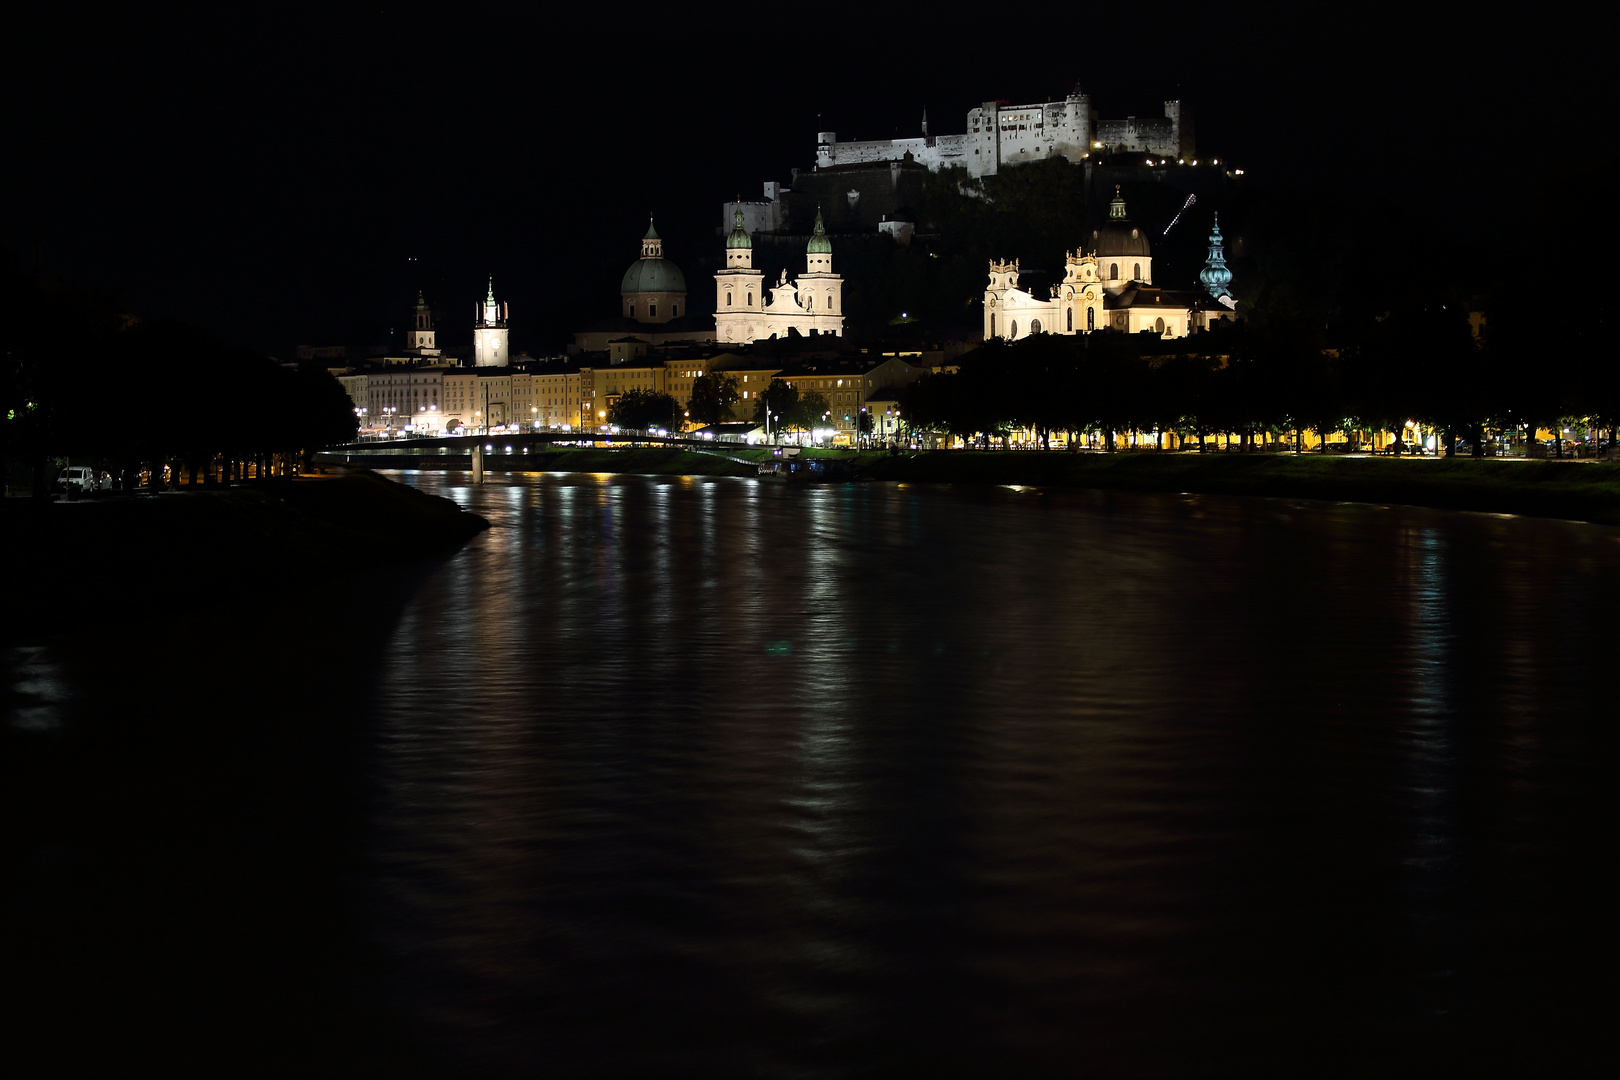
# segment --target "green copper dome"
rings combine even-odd
[[[832,248],[830,241],[826,233],[821,213],[818,207],[817,217],[815,221],[813,234],[807,245],[807,252],[811,254],[831,254]]]
[[[751,240],[744,227],[742,210],[739,205],[734,214],[732,231],[726,238],[726,249],[742,249],[751,248]]]
[[[637,260],[626,272],[621,283],[621,293],[642,292],[686,292],[686,285],[683,273],[673,262],[663,258],[645,258]]]

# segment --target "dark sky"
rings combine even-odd
[[[935,133],[960,132],[966,110],[984,99],[1050,100],[1078,80],[1106,117],[1159,114],[1163,99],[1178,96],[1196,112],[1200,151],[1330,205],[1394,194],[1459,243],[1518,251],[1531,217],[1601,217],[1613,163],[1607,86],[1596,27],[1533,19],[1522,6],[1502,18],[1424,14],[1418,5],[1219,5],[1013,6],[998,14],[916,7],[893,17],[880,7],[809,5],[775,17],[763,5],[718,7],[550,6],[384,4],[343,12],[218,4],[178,13],[50,6],[14,26],[4,105],[7,196],[0,242],[52,273],[107,290],[140,316],[193,319],[242,342],[282,354],[298,343],[383,341],[420,286],[444,315],[447,341],[469,338],[471,309],[489,273],[512,308],[514,347],[556,349],[571,327],[615,313],[617,277],[634,258],[650,210],[680,264],[712,245],[723,199],[812,164],[816,130],[835,129],[844,138],[912,134],[925,106]]]

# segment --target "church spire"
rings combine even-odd
[[[641,258],[663,258],[662,247],[662,241],[654,226],[652,213],[649,211],[649,227],[642,240],[641,253]]]
[[[733,227],[726,241],[726,248],[731,249],[751,248],[751,239],[744,226],[744,219],[739,195],[733,217]]]
[[[1214,299],[1229,295],[1229,286],[1232,279],[1232,273],[1225,263],[1222,237],[1219,227],[1217,212],[1209,239],[1209,251],[1205,266],[1199,274],[1199,281]]]
[[[812,236],[807,247],[808,252],[814,254],[830,254],[832,250],[831,244],[825,229],[820,206],[818,205]]]

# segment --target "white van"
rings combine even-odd
[[[70,466],[62,470],[57,479],[58,484],[66,491],[81,493],[110,489],[111,485],[111,475],[97,473],[95,469],[85,466]]]

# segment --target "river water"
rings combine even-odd
[[[141,628],[13,649],[9,663],[6,961],[13,1044],[60,1068],[493,1074],[846,1076],[871,1074],[1548,1072],[1613,1064],[1614,672],[1620,530],[1563,522],[1276,500],[866,484],[792,489],[733,479],[498,474],[476,489],[462,473],[398,476],[486,515],[495,527],[442,561],[373,568],[365,551],[342,581],[242,607],[225,600]]]

